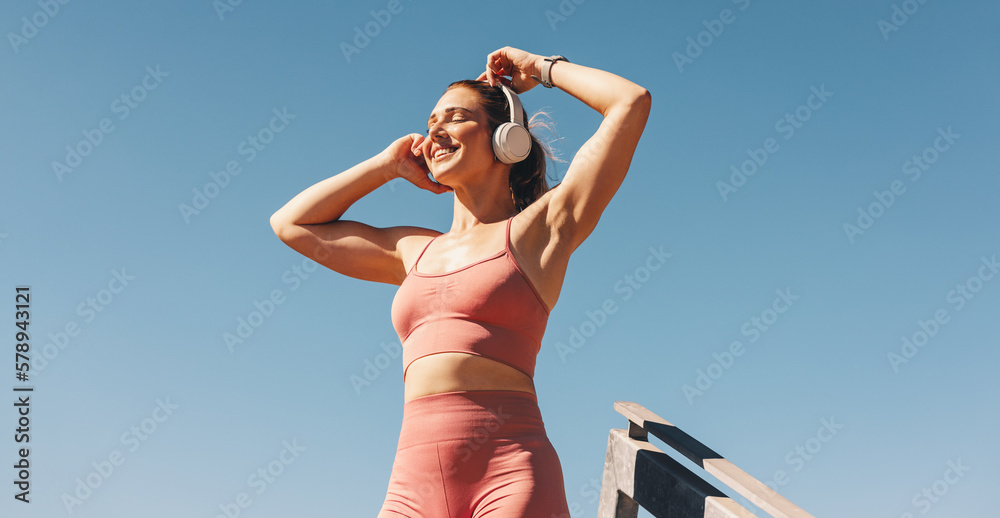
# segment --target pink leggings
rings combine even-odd
[[[405,403],[400,437],[384,503],[378,518],[569,518],[560,460],[546,435],[536,399],[531,393],[508,390],[485,390],[440,393],[415,398]]]

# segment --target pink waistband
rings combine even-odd
[[[498,438],[545,435],[544,423],[535,396],[527,392],[508,390],[477,390],[471,391],[447,392],[418,397],[405,402],[398,450],[417,445],[446,440],[466,439],[476,443],[482,443],[488,440]]]

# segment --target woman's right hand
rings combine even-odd
[[[438,183],[430,179],[430,173],[421,149],[425,136],[416,133],[412,133],[398,139],[388,146],[382,153],[389,167],[390,180],[397,177],[405,179],[419,188],[439,194],[453,192],[452,188]]]

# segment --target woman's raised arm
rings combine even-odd
[[[572,250],[578,247],[590,234],[624,179],[650,112],[651,96],[645,88],[612,73],[565,61],[557,61],[550,66],[550,81],[554,87],[563,90],[601,114],[604,119],[596,132],[581,148],[572,161],[563,180],[551,194],[549,200],[549,212],[562,214],[557,220],[564,228],[556,229],[567,241]],[[549,66],[542,56],[506,47],[490,54],[487,59],[487,70],[479,77],[492,83],[502,81],[521,94],[539,84],[531,76],[541,77],[541,68]]]
[[[415,227],[405,226],[378,228],[359,222],[339,220],[350,206],[385,183],[397,177],[402,177],[422,188],[440,194],[451,189],[431,180],[420,151],[420,144],[424,137],[418,134],[411,134],[398,139],[383,151],[343,172],[314,184],[297,195],[271,216],[270,225],[279,239],[298,252],[339,273],[359,279],[394,284],[399,284],[405,276],[400,245],[414,235],[425,235],[428,231]]]

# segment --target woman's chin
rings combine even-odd
[[[435,164],[435,167],[430,171],[436,181],[441,184],[442,180],[446,182],[450,179],[454,179],[455,175],[455,169],[447,164]]]
[[[431,170],[430,175],[431,179],[438,183],[441,183],[443,179],[443,181],[447,181],[450,177],[449,172],[445,170],[435,170],[437,171]]]

